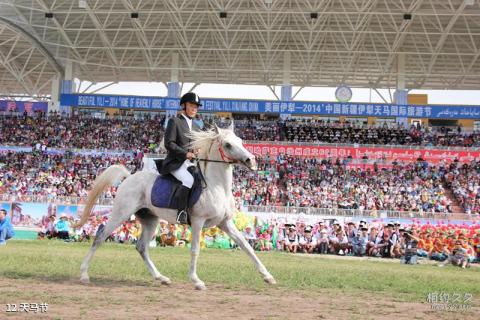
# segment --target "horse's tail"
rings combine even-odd
[[[77,228],[83,226],[86,222],[90,215],[94,205],[100,195],[106,188],[126,177],[130,176],[130,172],[122,165],[112,165],[105,170],[102,174],[98,176],[94,182],[92,190],[89,192],[86,205],[82,216],[80,221],[73,227]]]

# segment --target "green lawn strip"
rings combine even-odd
[[[277,280],[279,288],[305,290],[322,292],[332,290],[352,295],[368,292],[380,295],[386,295],[398,301],[424,302],[429,293],[435,292],[472,294],[474,304],[480,295],[478,281],[480,274],[479,267],[463,270],[452,267],[439,268],[433,265],[425,265],[409,266],[379,261],[367,261],[359,259],[325,259],[320,256],[310,257],[273,252],[257,254]],[[11,278],[31,278],[50,281],[64,281],[78,278],[80,264],[90,247],[90,243],[66,243],[59,241],[9,241],[8,245],[0,250],[0,276]],[[221,284],[229,288],[248,288],[260,291],[269,290],[246,255],[238,250],[204,249],[200,255],[198,265],[198,276],[208,284]],[[102,284],[153,285],[151,278],[142,260],[132,245],[106,243],[97,252],[92,261],[89,271],[92,282]],[[187,282],[190,257],[188,250],[184,248],[152,248],[149,254],[161,273],[176,281]]]

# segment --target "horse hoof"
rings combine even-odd
[[[198,290],[202,290],[200,291],[206,290],[206,287],[204,283],[202,282],[203,283],[199,283],[195,284],[195,289]]]
[[[168,278],[162,278],[164,279],[160,279],[160,283],[163,285],[171,285],[172,281]]]
[[[265,280],[264,281],[269,284],[272,285],[276,284],[277,283],[275,279],[272,277],[267,277],[263,279]]]
[[[89,284],[90,282],[89,277],[81,277],[80,282],[83,284]]]

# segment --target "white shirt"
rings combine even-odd
[[[182,114],[182,115],[186,120],[189,127],[190,131],[192,130],[192,119],[189,119],[186,115]]]
[[[249,234],[245,229],[242,233],[245,239],[250,240],[255,240],[256,238],[256,236],[252,229]]]

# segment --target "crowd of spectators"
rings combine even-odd
[[[54,213],[44,218],[40,227],[41,231],[38,234],[38,239],[60,239],[68,242],[72,241],[79,242],[88,241],[94,238],[104,227],[108,220],[107,216],[96,215],[90,216],[85,225],[79,228],[75,228],[74,226],[79,220],[70,215],[63,214],[59,217]],[[134,219],[123,222],[121,226],[116,229],[112,234],[108,236],[107,241],[111,241],[121,243],[136,243],[141,231],[140,223]]]
[[[164,131],[164,116],[156,116],[140,119],[132,117],[116,117],[101,119],[86,115],[77,115],[67,118],[52,113],[48,118],[44,117],[30,117],[26,116],[10,117],[2,117],[0,129],[0,145],[28,146],[43,150],[50,148],[68,148],[114,150],[123,150],[143,152],[154,152],[158,147],[163,137]]]
[[[314,225],[307,225],[301,222],[287,224],[263,223],[255,229],[248,225],[243,232],[244,238],[257,249],[262,251],[279,250],[291,253],[311,253],[377,257],[401,259],[401,263],[416,264],[419,257],[449,263],[466,268],[471,262],[479,262],[480,252],[480,225],[468,225],[442,224],[432,225],[427,223],[422,225],[416,223],[405,225],[395,222],[382,223],[373,221],[369,223],[364,220],[343,223],[335,221],[321,221]]]
[[[240,205],[255,205],[347,209],[356,209],[368,211],[409,211],[423,213],[453,213],[452,199],[446,191],[451,190],[458,203],[468,214],[480,214],[480,163],[475,161],[465,164],[456,163],[431,165],[424,161],[412,163],[395,163],[387,168],[380,169],[375,165],[372,169],[349,165],[350,159],[327,159],[305,158],[295,156],[277,155],[258,159],[258,171],[252,172],[239,167],[234,173],[233,193]],[[142,156],[86,155],[69,153],[63,154],[51,154],[39,151],[30,153],[1,151],[0,156],[0,194],[16,196],[45,196],[51,199],[58,197],[86,197],[91,184],[99,172],[111,165],[121,163],[132,173],[142,168]],[[114,197],[116,189],[114,185],[101,196],[108,199]]]
[[[295,120],[291,121],[287,120],[284,124],[278,124],[284,128],[285,135],[285,140],[299,142],[316,142],[333,143],[395,145],[432,146],[451,146],[474,147],[480,146],[480,133],[476,132],[472,133],[463,133],[460,127],[456,130],[442,127],[438,130],[431,130],[420,125],[411,125],[409,129],[399,124],[392,124],[388,125],[385,123],[381,126],[369,126],[357,123],[338,123],[307,119],[305,120]]]
[[[452,191],[460,205],[461,205],[467,214],[476,213],[480,213],[480,162],[473,162],[464,164],[456,167],[445,175],[446,184]]]
[[[465,269],[471,263],[480,262],[480,224],[463,225],[438,223],[434,225],[417,223],[403,224],[399,222],[383,222],[375,220],[346,221],[342,223],[336,220],[322,220],[314,225],[308,225],[300,219],[293,223],[267,222],[254,217],[251,221],[256,221],[256,228],[250,223],[241,228],[243,236],[256,251],[282,251],[287,253],[330,254],[345,256],[364,256],[400,259],[401,263],[416,264],[420,258],[442,262],[441,266],[448,262]],[[38,238],[57,238],[67,241],[88,241],[95,237],[108,221],[106,216],[92,216],[82,228],[73,229],[74,219],[63,215],[59,219],[52,214],[44,223]],[[191,231],[188,226],[169,224],[161,219],[149,246],[188,246],[191,241]],[[135,243],[141,234],[141,225],[133,218],[125,222],[108,237],[107,241],[122,243]],[[202,247],[230,249],[238,246],[218,228],[211,228],[202,230],[201,241]]]
[[[236,129],[238,136],[245,140],[258,141],[282,141],[316,143],[363,144],[396,145],[425,146],[480,147],[480,133],[476,132],[470,133],[462,132],[461,126],[454,130],[450,128],[441,127],[435,130],[419,125],[413,125],[407,128],[399,124],[387,124],[371,126],[360,123],[343,123],[312,119],[277,121],[252,119],[236,121]]]
[[[465,165],[455,161],[449,164],[441,162],[437,165],[431,165],[424,161],[412,163],[395,163],[389,168],[375,169],[348,166],[350,159],[340,159],[332,160],[280,155],[275,157],[267,156],[258,160],[258,172],[254,173],[241,169],[234,173],[234,195],[241,200],[243,205],[256,205],[354,209],[378,211],[382,210],[445,213],[453,212],[452,200],[447,194],[447,189],[451,190],[468,213],[479,214],[480,188],[478,177],[480,170],[480,164],[475,161]]]
[[[94,180],[98,172],[114,164],[124,164],[131,173],[141,168],[142,160],[141,156],[83,155],[70,153],[60,154],[52,154],[40,151],[32,152],[22,152],[0,151],[0,194],[4,194],[16,196],[46,196],[50,198],[61,197],[86,197],[91,184]],[[112,187],[104,192],[103,197],[112,198],[115,192],[116,187]]]
[[[53,113],[49,117],[9,116],[2,117],[0,129],[0,145],[31,146],[38,148],[72,148],[122,150],[137,150],[141,152],[155,152],[163,138],[165,116],[154,115],[138,119],[132,116],[97,118],[87,115],[75,115],[69,118],[62,117]],[[470,133],[462,132],[461,128],[454,130],[447,128],[439,130],[432,130],[419,125],[412,125],[409,129],[397,124],[386,124],[379,126],[369,126],[358,123],[341,123],[311,119],[282,121],[276,120],[261,120],[253,118],[246,120],[239,120],[235,122],[237,134],[244,140],[259,141],[288,141],[292,142],[331,143],[431,146],[449,146],[480,147],[480,133],[476,132]],[[199,115],[197,121],[200,126],[214,122],[227,125],[230,121],[224,119]]]
[[[264,205],[371,210],[376,211],[385,210],[448,213],[452,212],[452,201],[446,191],[451,190],[458,203],[468,213],[480,214],[480,166],[477,162],[461,165],[456,162],[449,164],[430,165],[423,160],[415,163],[399,164],[380,169],[376,164],[371,169],[349,166],[351,159],[319,159],[280,155],[258,159],[258,173],[240,169],[234,171],[234,194],[243,205]],[[143,153],[155,151],[163,136],[164,117],[154,115],[141,119],[131,117],[99,119],[81,114],[66,118],[51,113],[49,117],[9,116],[1,118],[0,135],[0,145],[34,146],[32,153],[0,151],[0,193],[14,196],[85,197],[90,185],[99,171],[113,164],[124,163],[131,172],[141,169]],[[236,120],[237,131],[242,138],[253,140],[277,140],[373,143],[462,145],[477,146],[476,133],[466,138],[461,131],[437,133],[431,132],[419,126],[413,126],[409,129],[394,127],[367,128],[362,125],[332,123],[312,120],[262,121],[257,118]],[[61,155],[45,152],[54,147],[67,148],[94,148],[117,149],[133,151],[133,155],[116,155],[99,152],[95,155],[81,155],[67,151]],[[104,198],[112,198],[116,192],[114,186],[104,194]],[[220,120],[206,117],[205,123]]]

